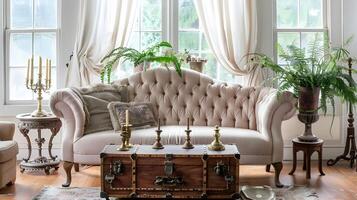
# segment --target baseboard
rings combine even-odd
[[[343,153],[344,149],[343,147],[330,147],[328,146],[323,148],[323,158],[324,160],[333,159],[337,157],[339,155]],[[288,161],[292,160],[292,147],[284,147],[284,160]],[[18,161],[24,159],[22,158],[27,158],[28,153],[28,149],[26,148],[19,148],[19,152],[17,156]],[[61,153],[61,148],[53,148],[52,151],[52,155],[56,155],[60,158],[62,158]],[[38,156],[38,152],[37,149],[33,149],[32,152],[32,157],[30,158],[34,158]],[[44,156],[48,156],[48,148],[43,148],[42,153]],[[298,159],[302,161],[302,152],[301,152],[299,153],[298,154]],[[317,160],[317,153],[314,153],[312,157],[313,160]]]

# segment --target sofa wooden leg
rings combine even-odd
[[[276,187],[280,188],[284,186],[285,185],[281,184],[280,179],[280,174],[283,167],[283,166],[282,162],[276,162],[278,163],[274,163],[272,164],[274,168],[275,172],[275,183]]]
[[[74,166],[75,172],[79,172],[79,164],[78,163],[74,163]]]
[[[62,187],[69,187],[71,183],[71,171],[73,164],[72,162],[64,161],[63,166],[64,169],[66,173],[66,183],[62,184]]]
[[[266,172],[270,172],[270,169],[271,165],[269,164],[267,165],[266,166]]]

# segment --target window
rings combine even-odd
[[[151,45],[162,40],[168,41],[174,45],[174,49],[183,52],[186,48],[192,54],[199,57],[207,59],[209,61],[205,64],[204,73],[216,79],[237,83],[241,78],[230,73],[218,63],[208,45],[203,33],[200,29],[200,26],[193,0],[140,0],[140,5],[138,10],[136,23],[128,45],[130,47],[142,50]],[[127,76],[133,72],[133,68],[132,64],[127,62],[121,65],[121,68],[117,70],[114,78],[119,78]],[[188,67],[187,63],[182,67]],[[153,67],[158,67],[154,65]]]
[[[57,4],[57,0],[8,0],[6,7],[6,59],[6,103],[10,104],[22,101],[30,101],[36,99],[36,95],[31,90],[27,89],[25,83],[27,67],[27,60],[33,56],[34,56],[35,75],[38,70],[38,57],[41,56],[43,60],[43,66],[45,66],[45,59],[52,59],[52,90],[56,89],[56,71],[55,71],[57,60]],[[48,99],[49,95],[45,93],[44,98]],[[34,77],[34,82],[36,82],[36,74]]]
[[[282,48],[292,44],[302,48],[308,49],[310,43],[314,41],[317,37],[322,39],[327,31],[326,18],[326,0],[275,0],[276,6],[275,5],[276,10],[275,14],[276,22],[274,37],[275,37],[274,44],[280,44]],[[279,57],[277,49],[275,49],[275,58],[279,64],[284,64],[282,60]]]

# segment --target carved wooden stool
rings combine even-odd
[[[296,169],[297,159],[297,152],[299,151],[303,151],[304,155],[303,170],[306,170],[306,178],[309,179],[311,178],[311,156],[316,150],[318,153],[318,166],[321,176],[325,175],[323,171],[322,170],[322,154],[323,142],[325,142],[321,139],[317,139],[319,140],[316,142],[305,142],[301,141],[297,138],[296,138],[292,140],[293,144],[293,167],[289,174],[289,175],[293,175]]]
[[[26,170],[44,170],[47,176],[51,168],[58,169],[60,161],[57,156],[53,156],[51,151],[52,149],[52,141],[61,128],[62,124],[59,118],[55,117],[54,115],[50,115],[45,117],[32,117],[31,114],[20,114],[15,117],[20,121],[18,127],[20,131],[27,140],[28,148],[29,152],[27,158],[24,158],[20,165],[20,171],[23,172]],[[31,156],[32,148],[29,133],[31,129],[37,129],[37,137],[35,140],[38,146],[38,151],[39,157],[35,158],[34,160],[30,160]],[[48,151],[50,158],[48,158],[42,155],[42,146],[46,139],[42,137],[41,133],[42,129],[50,129],[51,133],[52,133],[48,144]]]

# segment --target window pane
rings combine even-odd
[[[135,49],[140,49],[140,33],[138,32],[132,32],[132,34],[131,34],[129,42],[127,46]]]
[[[278,42],[279,45],[285,50],[287,46],[291,45],[295,45],[299,47],[300,45],[300,38],[299,33],[295,33],[279,32],[277,36]],[[279,55],[279,51],[278,53],[278,63],[283,64],[284,64],[285,61],[282,60]]]
[[[208,54],[202,54],[202,57],[206,59],[207,59],[207,63],[204,66],[203,73],[206,74],[211,77],[215,79],[217,78],[217,62],[214,56],[212,56],[214,55],[210,53]]]
[[[11,1],[10,2],[10,11],[11,9],[10,24],[11,28],[32,28],[33,24],[32,23],[32,11],[33,9],[32,4],[32,0],[13,0]]]
[[[233,83],[237,82],[235,80],[235,76],[225,68],[223,66],[219,66],[220,68],[220,75],[219,79],[223,81],[230,82],[228,83]]]
[[[195,51],[199,51],[199,32],[179,32],[179,49],[180,51],[184,51],[186,49],[190,51],[190,52]]]
[[[298,26],[298,0],[277,0],[276,3],[276,9],[277,23],[277,27],[280,28],[294,28]]]
[[[51,59],[52,65],[55,66],[56,64],[56,34],[54,33],[35,33],[34,40],[34,54],[36,58],[39,56],[41,56],[43,60],[43,63],[45,63],[45,59]],[[39,59],[35,59],[35,62],[37,66],[37,60]]]
[[[161,1],[157,0],[143,0],[142,3],[142,30],[161,30]]]
[[[25,68],[10,68],[9,71],[9,87],[10,85],[9,94],[9,100],[31,100],[33,99],[32,92],[31,90],[27,89],[25,85],[26,75],[27,69]],[[35,74],[34,77],[36,77]]]
[[[10,34],[10,50],[9,54],[10,58],[10,66],[27,66],[27,60],[31,57],[32,53],[32,34],[30,33],[14,33]]]
[[[35,11],[34,16],[34,22],[35,28],[56,28],[57,26],[57,0],[34,0]]]
[[[198,16],[197,16],[194,4],[192,0],[179,0],[179,29],[199,29],[199,23]]]
[[[301,47],[304,48],[305,48],[305,51],[309,57],[311,55],[309,55],[312,45],[313,47],[314,42],[317,42],[317,47],[320,48],[323,46],[324,38],[323,40],[324,34],[323,32],[318,32],[314,33],[310,32],[304,32],[302,33],[301,34]],[[320,49],[319,54],[320,52],[321,56],[324,54],[323,49]]]
[[[322,12],[322,0],[300,0],[300,27],[303,28],[323,28],[323,22],[322,17],[323,19]]]
[[[202,32],[201,35],[201,45],[202,51],[210,51],[210,48],[207,40],[206,39],[204,34]]]
[[[141,49],[145,49],[161,41],[161,33],[159,32],[143,32],[141,35]]]

